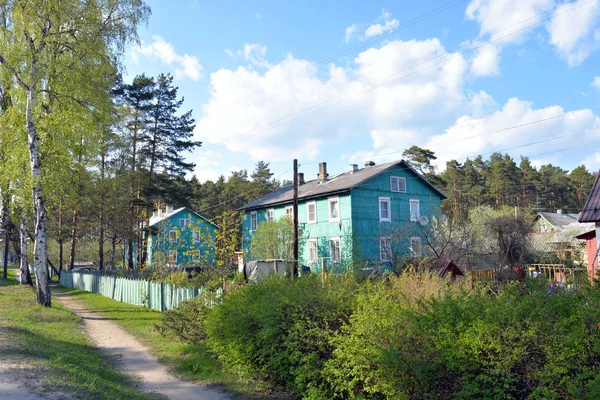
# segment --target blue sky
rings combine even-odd
[[[498,151],[530,157],[537,166],[550,162],[569,169],[583,163],[593,171],[600,167],[600,0],[560,2],[553,0],[427,0],[419,2],[309,1],[291,3],[276,1],[153,1],[147,1],[153,10],[148,26],[140,30],[140,45],[130,48],[125,60],[126,80],[142,72],[153,76],[162,72],[174,74],[187,109],[193,109],[197,124],[195,135],[204,145],[187,158],[197,164],[195,173],[201,180],[214,179],[233,170],[246,169],[251,173],[257,160],[269,161],[273,172],[281,178],[291,178],[292,158],[297,158],[308,178],[316,177],[318,161],[326,161],[331,174],[347,171],[348,164],[400,159],[402,151],[414,144],[435,151],[439,170],[443,170],[446,161]]]

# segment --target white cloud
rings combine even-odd
[[[489,44],[478,49],[477,53],[472,62],[471,71],[474,76],[491,76],[499,74],[499,48],[493,44]]]
[[[248,154],[253,160],[266,159],[276,162],[296,158],[314,160],[328,146],[333,146],[339,153],[339,140],[349,142],[358,138],[358,132],[371,132],[372,143],[378,148],[387,144],[397,149],[416,140],[423,142],[425,129],[438,119],[449,119],[468,102],[464,95],[463,85],[467,64],[459,53],[445,64],[418,71],[411,67],[446,52],[437,38],[425,40],[395,41],[386,43],[379,48],[372,48],[358,54],[349,67],[341,67],[331,64],[327,72],[318,74],[314,63],[289,56],[278,63],[270,63],[264,72],[241,66],[233,70],[223,69],[210,74],[210,100],[203,105],[195,136],[207,144],[222,143],[231,151]],[[265,56],[261,46],[256,46],[251,54]]]
[[[590,86],[600,90],[600,76],[596,76],[592,82],[591,81]]]
[[[383,34],[394,30],[399,27],[400,23],[399,20],[391,18],[391,14],[383,8],[381,14],[376,21],[370,24],[353,24],[347,27],[345,31],[345,42],[349,43],[352,39],[356,39],[362,41],[379,36]]]
[[[267,47],[260,44],[257,43],[253,44],[245,44],[241,54],[243,58],[251,62],[253,65],[268,68],[270,67],[270,64],[266,61],[265,57],[267,52]]]
[[[466,115],[461,117],[441,135],[434,136],[429,139],[425,146],[437,152],[439,161],[443,165],[447,161],[453,159],[464,160],[465,157],[512,149],[518,146],[524,146],[508,152],[514,155],[542,153],[571,146],[576,139],[600,138],[600,118],[594,115],[591,110],[585,109],[566,112],[561,106],[551,106],[540,109],[532,109],[532,103],[515,98],[510,98],[502,108],[484,116],[476,117]],[[528,124],[519,128],[507,129],[514,126]],[[535,121],[552,118],[546,121],[537,123]],[[551,118],[563,114],[567,114],[563,117]],[[535,142],[541,143],[528,145]]]
[[[357,24],[353,24],[353,25],[348,26],[345,31],[345,42],[348,43],[350,42],[353,37],[357,34],[358,26]]]
[[[550,36],[550,41],[555,47],[559,55],[566,60],[570,66],[576,66],[581,64],[589,55],[592,52],[600,47],[599,39],[595,37],[594,28],[598,26],[600,13],[600,0],[580,0],[568,3],[558,8],[555,12],[555,17],[549,23],[547,28]]]
[[[259,20],[262,19],[263,15],[258,12],[255,12],[254,14],[255,18]]]
[[[475,76],[484,76],[497,75],[499,71],[499,54],[502,47],[512,43],[521,43],[533,28],[526,29],[527,27],[541,21],[540,13],[553,7],[554,0],[471,0],[465,11],[466,18],[479,22],[480,28],[480,38],[484,38],[483,43],[493,40],[494,44],[481,47],[474,58],[471,70]],[[481,45],[481,40],[476,45]]]
[[[175,66],[175,77],[179,79],[186,77],[196,81],[203,77],[203,68],[197,57],[186,54],[181,55],[176,52],[173,45],[160,36],[153,36],[153,43],[147,43],[141,41],[140,45],[133,48],[130,54],[135,63],[139,62],[139,56],[141,55],[147,58],[160,61],[165,64]]]
[[[364,32],[364,38],[370,38],[378,36],[382,34],[393,30],[399,27],[400,22],[396,19],[392,19],[384,22],[383,24],[379,23],[370,25]]]

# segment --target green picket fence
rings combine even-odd
[[[209,292],[204,288],[184,288],[166,283],[158,283],[149,281],[110,276],[102,276],[90,273],[70,272],[63,271],[60,276],[60,282],[62,286],[99,294],[124,303],[146,307],[159,311],[171,310],[184,300],[190,300],[201,294],[205,295],[206,305],[213,305],[219,303],[224,290],[220,289],[214,292]]]

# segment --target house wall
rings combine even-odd
[[[209,265],[214,263],[215,257],[210,241],[214,240],[216,227],[194,213],[187,210],[183,210],[178,213],[173,215],[167,219],[153,226],[151,233],[148,239],[148,265],[162,265],[166,264],[169,251],[175,251],[177,255],[176,266],[190,266]],[[178,233],[178,237],[176,241],[169,241],[169,231],[174,230]],[[179,220],[184,218],[190,219],[190,224],[186,227],[180,226]],[[200,251],[200,260],[196,262],[193,258],[193,251]],[[200,241],[194,241],[194,230],[199,230],[200,234]]]
[[[440,195],[410,170],[397,166],[366,181],[345,194],[328,196],[315,200],[317,207],[317,224],[307,224],[307,201],[301,200],[298,207],[300,228],[304,234],[299,254],[301,263],[311,266],[312,271],[320,272],[320,263],[308,264],[308,241],[316,239],[318,244],[318,258],[330,258],[329,238],[340,237],[342,262],[335,269],[343,269],[349,266],[353,260],[358,261],[353,265],[360,268],[367,263],[381,265],[379,238],[383,236],[390,236],[390,231],[402,232],[401,239],[397,246],[405,254],[409,254],[410,237],[422,235],[422,228],[419,222],[410,222],[410,199],[418,199],[420,203],[420,215],[429,218],[440,215]],[[242,243],[246,259],[253,259],[250,250],[250,245],[253,233],[250,228],[252,211],[256,211],[258,224],[267,220],[267,209],[273,208],[275,221],[285,216],[285,208],[292,203],[250,211],[245,211],[242,217]],[[390,197],[392,222],[380,222],[379,211],[379,196]],[[329,222],[329,201],[330,197],[338,197],[340,202],[340,222]],[[406,193],[391,192],[390,179],[393,176],[406,178]],[[327,269],[331,268],[327,260]]]
[[[355,238],[355,255],[359,258],[377,264],[381,264],[379,237],[391,237],[394,254],[410,253],[410,236],[422,236],[423,229],[419,222],[410,222],[410,199],[418,199],[420,206],[420,215],[429,218],[440,215],[440,196],[411,171],[398,166],[369,180],[352,190],[352,216]],[[380,221],[379,210],[379,197],[390,197],[391,222]],[[392,192],[390,182],[392,176],[402,177],[406,179],[406,193]]]
[[[597,248],[598,250],[596,237],[595,236],[586,240],[586,244],[587,262],[588,260],[587,267],[588,277],[591,282],[593,279],[597,278],[596,272],[598,271],[598,267]]]
[[[329,238],[340,237],[342,262],[346,261],[352,250],[351,234],[352,230],[352,217],[350,194],[345,194],[328,196],[318,199],[298,202],[298,211],[299,228],[301,237],[299,252],[300,261],[304,265],[310,266],[312,271],[320,271],[320,262],[309,263],[308,242],[312,240],[317,240],[318,258],[330,258]],[[246,211],[242,218],[242,243],[246,259],[253,259],[250,249],[252,237],[254,233],[251,229],[251,215],[253,211]],[[275,221],[286,216],[285,209],[293,204],[288,203],[282,205],[256,210],[258,224],[267,221],[267,210],[273,208]],[[329,222],[329,198],[339,198],[340,221]],[[307,203],[316,202],[317,223],[308,223]],[[329,260],[326,265],[329,269]]]

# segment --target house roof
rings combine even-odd
[[[421,267],[426,269],[431,272],[437,272],[441,278],[445,277],[449,272],[456,276],[464,276],[464,274],[461,270],[452,260],[443,258],[427,257],[423,259],[414,258],[406,260],[405,265],[410,265],[414,266],[418,268]]]
[[[543,218],[555,228],[560,230],[560,229],[565,227],[578,221],[578,214],[564,214],[545,212],[538,212],[538,220],[540,216]]]
[[[579,217],[579,222],[591,222],[600,221],[600,170],[596,177],[596,178],[589,195]]]
[[[153,226],[185,210],[190,212],[214,226],[218,228],[218,226],[200,214],[186,207],[182,207],[172,211],[168,213],[164,213],[159,216],[151,216],[149,226]]]
[[[559,250],[564,250],[568,248],[573,248],[584,245],[585,241],[580,236],[594,229],[594,223],[580,223],[576,222],[562,227],[560,231],[541,233],[534,233],[530,234],[532,248],[536,251],[545,252],[553,252]]]
[[[447,196],[424,177],[411,167],[403,160],[388,163],[366,167],[355,172],[346,172],[329,178],[322,182],[316,179],[306,182],[298,187],[298,197],[300,200],[314,198],[332,194],[346,192],[353,188],[395,166],[400,165],[411,172],[416,176],[420,178],[433,190],[445,199]],[[276,190],[269,194],[249,203],[239,210],[246,210],[260,208],[270,205],[276,205],[293,201],[293,187],[290,185]]]

